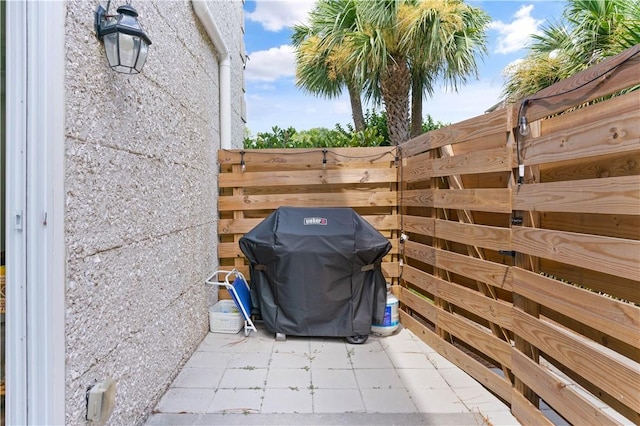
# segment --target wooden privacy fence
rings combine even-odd
[[[640,84],[640,45],[532,96],[524,103],[421,135],[398,148],[220,151],[219,264],[249,270],[236,241],[278,206],[351,206],[391,240],[393,249],[382,265],[401,303],[401,323],[501,398],[523,424],[553,424],[542,408],[549,407],[571,424],[640,424],[640,91],[631,92],[602,101],[606,96]],[[530,134],[521,137],[517,126],[524,115]]]
[[[383,271],[388,278],[398,277],[398,262],[394,255],[398,253],[397,233],[399,221],[397,206],[397,170],[396,149],[392,147],[373,148],[286,149],[278,150],[221,150],[218,155],[220,167],[219,185],[220,191],[218,206],[220,218],[218,228],[220,239],[218,250],[221,267],[234,267],[248,275],[248,267],[238,244],[239,239],[267,216],[280,206],[302,207],[351,207],[391,241],[393,248],[382,264]]]

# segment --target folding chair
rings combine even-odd
[[[249,336],[251,330],[258,332],[250,316],[251,306],[251,298],[249,285],[243,275],[235,268],[230,271],[222,270],[217,270],[206,280],[206,284],[219,286],[224,286],[228,291],[244,318],[244,332],[245,336]],[[226,274],[223,282],[219,282],[217,278],[219,274]],[[229,280],[232,275],[236,275],[234,279],[231,283]]]

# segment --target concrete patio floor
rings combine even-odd
[[[266,331],[259,322],[257,332],[245,337],[242,332],[235,334],[209,333],[173,382],[147,421],[147,425],[351,425],[519,425],[507,406],[463,371],[437,353],[409,331],[402,328],[390,337],[371,336],[363,345],[351,345],[342,338],[306,338],[287,336],[286,341],[276,341],[273,334]]]

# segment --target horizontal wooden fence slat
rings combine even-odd
[[[466,343],[480,352],[495,360],[504,367],[511,368],[511,345],[508,343],[492,335],[490,330],[482,327],[460,315],[455,315],[445,311],[441,311],[438,317],[438,321],[437,325]]]
[[[385,206],[390,207],[395,205],[397,196],[395,192],[367,192],[349,191],[351,192],[339,193],[289,194],[275,194],[260,196],[245,195],[237,196],[220,196],[218,202],[219,211],[248,210],[265,210],[276,209],[281,206],[300,207],[362,207]]]
[[[505,112],[498,110],[457,123],[453,128],[437,129],[416,137],[402,144],[401,147],[402,157],[411,156],[434,149],[470,140],[491,137],[502,137],[506,139],[506,134],[510,130]]]
[[[513,308],[513,331],[541,350],[573,371],[578,371],[582,377],[611,395],[625,405],[636,411],[640,411],[640,395],[637,390],[640,382],[640,365],[620,356],[615,356],[607,352],[598,345],[574,334],[558,326],[533,317],[519,310]]]
[[[436,306],[433,301],[418,295],[402,287],[399,290],[398,298],[400,302],[419,314],[435,325],[438,323],[438,317],[443,311]]]
[[[432,164],[431,169],[432,176],[437,177],[457,175],[487,173],[495,172],[510,171],[513,166],[512,161],[512,152],[513,148],[510,146],[503,147],[494,149],[479,151],[469,154],[455,155],[431,160]]]
[[[515,251],[533,256],[550,259],[634,280],[640,280],[640,241],[559,231],[520,227],[513,227],[512,232],[512,246]]]
[[[640,110],[638,106],[638,93],[632,92],[627,95],[619,97],[594,105],[592,109],[597,109],[599,116],[591,121],[577,127],[574,119],[567,115],[560,116],[547,120],[552,121],[557,120],[566,123],[566,128],[553,131],[547,130],[542,136],[528,139],[525,144],[525,149],[524,165],[533,165],[578,159],[620,153],[640,151]],[[579,110],[571,114],[586,114],[586,111]]]
[[[409,183],[423,181],[431,179],[433,170],[432,169],[433,164],[432,162],[430,153],[423,153],[425,154],[420,154],[407,158],[403,159],[403,163],[400,172],[402,175],[402,181]]]
[[[548,426],[554,426],[554,423],[548,418],[535,406],[520,393],[514,389],[511,399],[511,412],[519,421],[523,425]]]
[[[501,228],[475,224],[471,224],[437,219],[435,222],[435,234],[436,238],[452,241],[494,250],[511,250],[511,228]]]
[[[435,232],[435,219],[428,217],[415,216],[407,215],[403,215],[400,220],[399,229],[407,232],[414,233],[426,236],[433,236]]]
[[[399,195],[399,204],[404,207],[434,207],[434,189],[417,189],[415,190],[402,190]]]
[[[257,187],[266,186],[270,187],[279,186],[290,186],[341,184],[387,183],[391,182],[395,183],[397,179],[397,171],[395,167],[393,168],[377,168],[338,170],[286,171],[253,172],[237,173],[224,173],[219,176],[219,185],[221,188],[226,187]]]
[[[443,250],[436,250],[436,266],[445,270],[500,288],[507,290],[512,290],[512,287],[509,267],[489,261]]]
[[[408,265],[403,266],[403,279],[407,282],[424,291],[462,308],[490,322],[506,328],[510,328],[511,310],[512,304],[503,301],[491,299],[479,292],[442,279]]]
[[[404,255],[408,257],[466,277],[504,289],[511,290],[511,281],[509,275],[509,267],[499,264],[493,262],[443,250],[436,249],[430,246],[410,241],[405,243]]]
[[[439,297],[454,305],[458,306],[490,322],[509,329],[511,328],[511,312],[512,304],[499,300],[492,299],[475,290],[474,290],[440,279],[436,281],[436,291],[435,296]]]
[[[435,297],[438,292],[438,282],[445,281],[419,269],[406,264],[402,268],[402,276],[404,281],[418,288],[427,293],[431,293]]]
[[[400,274],[399,266],[397,261],[393,261],[387,262],[383,261],[381,264],[381,268],[384,276],[387,278],[397,278],[401,275]]]
[[[546,274],[590,289],[594,291],[602,292],[618,298],[640,304],[640,287],[637,280],[630,280],[601,273],[600,272],[558,262],[544,258],[540,260],[540,270]]]
[[[404,255],[408,257],[430,265],[435,265],[436,248],[428,245],[415,242],[409,240],[404,243]]]
[[[622,215],[609,214],[587,215],[583,214],[578,216],[574,213],[545,212],[541,214],[540,223],[540,227],[548,229],[554,229],[580,233],[599,235],[635,240],[640,240],[640,216]]]
[[[558,113],[587,102],[634,86],[638,84],[638,69],[640,65],[640,43],[610,58],[536,93],[528,104],[526,112],[529,122]]]
[[[535,392],[572,424],[578,425],[587,424],[604,424],[617,425],[621,424],[610,416],[604,411],[576,392],[570,384],[557,378],[547,369],[537,364],[517,350],[513,350],[512,372],[529,386]]]
[[[433,200],[434,207],[458,210],[465,210],[495,212],[500,213],[511,213],[511,190],[498,188],[493,189],[483,188],[481,189],[441,189],[433,191]]]
[[[640,349],[640,307],[605,296],[525,270],[518,268],[512,268],[514,292],[569,317],[579,321],[595,329],[604,331],[611,336]],[[615,323],[615,327],[610,326]]]
[[[587,179],[578,181],[558,182],[523,185],[513,192],[513,210],[526,210],[542,212],[566,212],[640,215],[640,176],[626,176],[622,177],[595,179]]]

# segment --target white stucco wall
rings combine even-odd
[[[130,76],[114,73],[108,68],[102,44],[94,37],[93,14],[98,1],[67,1],[65,92],[66,175],[65,180],[66,206],[65,232],[66,248],[66,424],[86,424],[85,390],[95,382],[110,377],[117,382],[116,407],[109,424],[141,424],[208,330],[208,294],[203,281],[217,264],[217,175],[216,152],[220,147],[219,137],[218,64],[215,50],[194,13],[190,1],[138,1],[133,4],[152,43],[143,74]],[[210,7],[232,54],[232,146],[242,146],[242,64],[238,50],[242,48],[242,1],[210,1]],[[117,6],[125,1],[112,1],[112,13]]]

